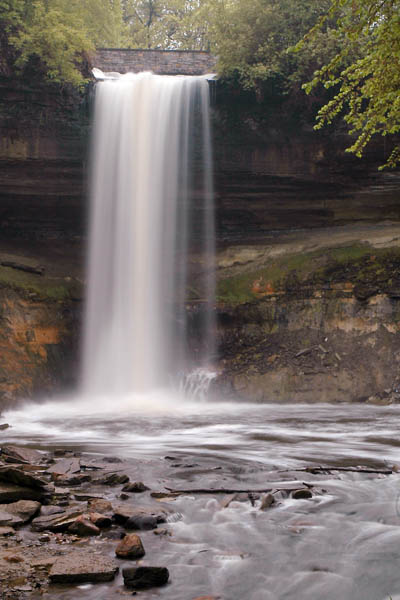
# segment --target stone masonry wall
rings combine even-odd
[[[216,64],[216,58],[207,52],[199,51],[173,51],[153,50],[105,49],[99,49],[93,62],[94,66],[106,72],[115,71],[120,73],[148,71],[163,75],[201,75],[214,72]]]

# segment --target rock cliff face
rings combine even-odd
[[[385,158],[377,146],[363,163],[344,154],[346,139],[333,131],[317,135],[305,121],[287,120],[276,106],[267,116],[254,105],[245,105],[225,91],[218,93],[213,107],[218,238],[218,337],[220,346],[218,392],[241,399],[263,401],[387,401],[397,398],[397,372],[400,359],[399,324],[400,270],[400,178],[395,174],[380,174],[375,167]],[[0,316],[0,407],[9,401],[71,385],[77,377],[87,207],[86,196],[90,87],[83,96],[60,90],[18,84],[3,78],[0,82],[1,93],[0,112]],[[42,268],[37,272],[21,269],[34,263]]]
[[[216,383],[217,391],[245,400],[269,402],[328,402],[361,401],[384,403],[400,400],[400,250],[398,246],[399,225],[371,226],[314,233],[304,237],[292,235],[284,247],[281,240],[268,247],[251,248],[252,255],[247,252],[247,263],[241,267],[223,267],[219,284],[219,332],[221,343],[220,375]],[[241,254],[236,248],[237,261]]]

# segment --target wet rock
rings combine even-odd
[[[291,493],[291,497],[294,499],[307,499],[312,498],[312,492],[308,489],[298,489],[300,490],[296,490]]]
[[[146,567],[142,566],[140,567],[123,569],[124,585],[130,589],[143,589],[165,585],[168,581],[169,577],[169,572],[167,568],[163,567]]]
[[[92,536],[96,536],[100,534],[100,529],[90,520],[85,515],[81,515],[68,527],[68,531],[77,535],[81,537]]]
[[[85,473],[79,474],[73,474],[59,475],[53,471],[52,476],[57,485],[62,487],[67,486],[67,487],[72,486],[77,486],[83,484],[81,483],[90,482],[92,478],[91,475]]]
[[[0,510],[0,525],[1,527],[10,526],[15,527],[20,526],[23,524],[23,520],[16,516],[4,511]]]
[[[164,529],[158,529],[154,531],[153,530],[153,534],[160,536],[172,536],[172,534],[170,530]]]
[[[228,508],[233,501],[237,499],[238,495],[239,494],[234,493],[227,496],[221,501],[221,508]]]
[[[141,493],[146,491],[150,489],[149,488],[141,482],[131,482],[124,486],[122,489],[123,492],[136,493]]]
[[[139,514],[129,518],[124,525],[125,529],[138,530],[149,530],[156,529],[158,524],[156,517],[149,515],[143,515]]]
[[[5,482],[28,487],[33,488],[42,489],[47,486],[47,481],[36,476],[28,472],[22,470],[15,467],[7,466],[2,466],[0,469],[0,480]]]
[[[115,551],[116,555],[120,558],[139,559],[145,555],[145,551],[141,540],[139,536],[135,534],[129,534],[124,536],[124,537],[117,546]]]
[[[92,583],[109,581],[113,580],[118,570],[116,563],[107,557],[87,552],[72,552],[69,554],[57,558],[50,571],[49,578],[52,583],[82,583],[87,582]]]
[[[101,500],[104,498],[99,494],[95,493],[91,493],[90,490],[86,490],[88,491],[74,491],[74,498],[78,501],[89,501],[93,499],[94,500],[99,499],[97,500]]]
[[[40,463],[44,456],[43,454],[35,450],[27,448],[22,448],[15,446],[11,445],[1,446],[1,454],[3,458],[5,458],[6,462],[10,462],[25,463],[36,464]]]
[[[92,512],[90,513],[89,514],[89,518],[91,522],[99,528],[106,528],[111,526],[112,524],[112,519],[109,517],[100,513]]]
[[[167,514],[162,510],[157,510],[141,508],[139,509],[128,505],[122,504],[114,506],[113,516],[116,522],[120,524],[125,525],[128,519],[139,516],[150,516],[155,517],[157,523],[162,523],[166,521]]]
[[[221,598],[218,596],[202,596],[194,599],[195,600],[218,600]]]
[[[0,505],[0,511],[4,511],[16,516],[21,520],[24,524],[31,520],[39,511],[42,505],[38,502],[27,500],[21,500],[14,503]]]
[[[0,430],[5,430],[9,428],[10,426],[9,424],[5,423],[4,424],[0,424]]]
[[[80,464],[80,460],[77,458],[66,458],[59,461],[47,470],[49,471],[47,472],[61,475],[79,473],[81,468]]]
[[[103,456],[103,461],[109,463],[122,463],[123,461],[119,457],[113,456],[105,456],[104,458]]]
[[[53,505],[48,505],[46,506],[42,506],[40,510],[40,516],[47,516],[65,513],[65,511],[62,507]]]
[[[82,511],[66,511],[65,513],[45,516],[40,516],[33,520],[31,526],[33,531],[42,532],[47,530],[52,531],[56,533],[66,531],[75,521],[78,517],[82,515]]]
[[[123,500],[128,500],[130,498],[129,494],[122,492],[119,496],[120,499]]]
[[[43,499],[43,493],[41,490],[0,482],[0,503],[8,503],[17,501],[22,500],[30,500],[39,501]]]
[[[104,485],[113,486],[125,484],[129,482],[129,477],[125,474],[111,473],[101,478],[96,480],[95,483]]]
[[[1,526],[0,529],[0,537],[6,537],[11,536],[15,534],[15,530],[12,527],[8,526]]]
[[[87,507],[88,505],[88,510],[94,512],[103,514],[112,511],[112,505],[110,501],[104,499],[98,498],[94,499],[92,499],[88,500]]]
[[[263,497],[261,501],[260,510],[265,510],[269,508],[275,503],[275,499],[273,495],[270,493],[269,493],[264,496]]]

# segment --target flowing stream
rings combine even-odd
[[[400,487],[398,474],[362,473],[335,471],[335,467],[361,466],[371,470],[384,470],[400,463],[398,428],[400,407],[377,407],[362,405],[259,405],[187,403],[173,395],[169,398],[151,394],[137,400],[135,409],[128,398],[115,405],[96,403],[103,409],[95,415],[92,402],[77,404],[71,399],[26,407],[24,411],[7,413],[6,418],[14,427],[4,433],[4,440],[23,444],[30,440],[31,445],[42,449],[71,448],[87,453],[109,453],[124,458],[123,469],[134,480],[143,480],[152,490],[208,488],[231,488],[245,490],[261,490],[273,482],[307,481],[315,486],[314,498],[300,500],[278,495],[276,505],[264,511],[259,508],[260,501],[235,500],[225,509],[226,494],[186,494],[168,503],[173,515],[165,526],[172,536],[156,536],[151,532],[140,532],[146,551],[145,564],[164,565],[170,570],[171,583],[162,589],[139,593],[142,599],[191,600],[202,595],[215,595],[224,600],[387,600],[400,598]],[[124,587],[120,575],[114,584],[85,585],[78,591],[82,600],[118,598]],[[76,600],[75,589],[53,591],[52,599]],[[317,475],[297,470],[318,465],[332,469]],[[109,555],[116,544],[112,541]]]

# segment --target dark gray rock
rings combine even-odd
[[[142,566],[140,567],[123,569],[124,585],[130,589],[145,589],[164,585],[168,583],[169,575],[169,570],[165,567],[148,567]]]
[[[101,478],[96,480],[95,483],[104,485],[113,486],[125,484],[129,482],[129,477],[125,474],[111,473]]]
[[[138,530],[149,530],[156,529],[158,524],[157,518],[151,515],[138,514],[129,518],[124,525],[125,529]]]
[[[44,495],[42,491],[38,489],[29,488],[7,483],[0,482],[0,503],[6,503],[15,502],[21,500],[28,500],[41,501]]]
[[[307,499],[312,498],[312,492],[308,489],[298,489],[300,490],[296,490],[291,493],[291,497],[294,499]]]
[[[141,482],[130,482],[122,488],[123,493],[124,492],[135,493],[141,493],[146,491],[150,489],[149,488]]]
[[[110,581],[114,579],[115,575],[118,571],[118,567],[113,559],[92,553],[74,551],[66,555],[57,558],[50,571],[49,578],[52,583],[81,583],[88,582],[93,583]]]
[[[4,424],[0,424],[0,430],[5,430],[9,428],[10,426],[9,424],[5,423]]]

